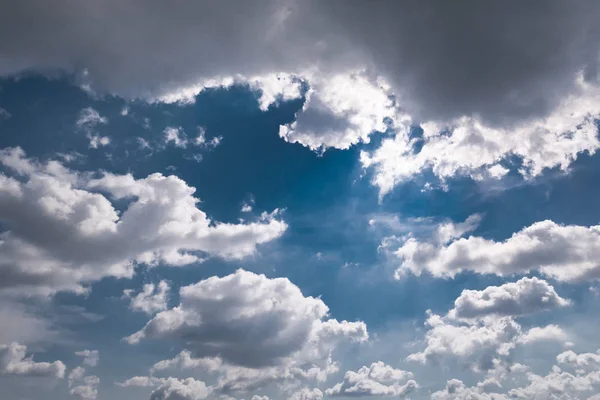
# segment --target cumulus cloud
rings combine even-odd
[[[452,379],[447,382],[445,389],[440,391],[434,392],[431,396],[431,400],[507,400],[510,398],[504,394],[494,393],[488,393],[477,387],[468,387],[461,381],[457,379]]]
[[[576,368],[586,368],[590,367],[595,368],[600,368],[600,350],[595,353],[582,353],[578,354],[571,350],[568,350],[558,355],[556,359],[559,364],[566,364]]]
[[[166,310],[170,288],[169,284],[163,280],[156,285],[152,283],[143,285],[142,291],[133,296],[134,291],[130,289],[124,290],[124,297],[130,299],[130,303],[129,306],[132,311],[140,311],[150,315]]]
[[[86,349],[82,351],[80,351],[75,353],[75,355],[82,357],[83,357],[83,364],[93,367],[97,365],[99,360],[99,351],[97,350],[90,350]]]
[[[293,393],[287,400],[323,400],[323,394],[321,390],[317,388],[310,389],[308,388],[302,388],[302,389]]]
[[[450,315],[456,318],[479,318],[485,316],[511,316],[515,317],[567,306],[571,303],[558,295],[553,287],[545,281],[537,278],[523,278],[515,282],[511,282],[498,286],[490,286],[483,290],[464,290],[456,300],[454,309],[450,311]]]
[[[27,346],[17,343],[12,343],[8,345],[0,345],[0,375],[16,375],[32,377],[54,377],[62,379],[64,376],[66,368],[62,361],[46,362],[35,362],[31,356],[26,356]]]
[[[527,330],[523,329],[516,318],[569,305],[568,301],[560,297],[547,282],[534,278],[524,278],[519,281],[498,286],[491,286],[481,291],[466,290],[456,299],[454,308],[450,310],[446,316],[439,316],[428,310],[426,324],[428,328],[424,338],[425,348],[408,356],[406,360],[424,363],[441,363],[449,357],[460,361],[475,371],[486,371],[489,375],[490,383],[498,382],[498,377],[492,372],[510,369],[510,364],[502,367],[515,347],[543,341],[565,342],[569,335],[558,325],[534,326]]]
[[[393,98],[386,83],[376,79],[370,78],[365,73],[358,72],[346,74],[341,74],[325,78],[313,77],[309,78],[310,89],[307,94],[305,103],[293,122],[280,127],[279,135],[287,141],[300,143],[314,150],[323,150],[330,147],[334,148],[345,149],[360,142],[369,143],[369,135],[376,131],[385,131],[387,127],[386,121],[394,119],[399,120],[405,119],[394,106]]]
[[[169,377],[170,378],[165,379],[157,389],[153,391],[150,397],[150,400],[202,400],[208,397],[211,392],[204,382],[189,378],[181,380]]]
[[[324,381],[328,375],[338,371],[338,363],[333,361],[332,353],[342,341],[363,342],[369,339],[365,323],[327,319],[328,309],[321,299],[303,296],[299,288],[285,278],[269,278],[239,269],[236,273],[221,278],[212,277],[180,289],[180,305],[159,313],[147,323],[143,329],[125,339],[132,345],[144,339],[161,339],[177,343],[186,348],[174,358],[158,362],[150,370],[151,374],[172,369],[198,369],[215,376],[215,383],[210,387],[213,392],[222,394],[255,392],[273,384],[293,387],[308,381]],[[136,384],[151,385],[157,382],[139,376],[121,384],[127,386]]]
[[[413,376],[411,372],[393,368],[380,361],[371,364],[369,367],[365,366],[361,367],[358,371],[346,371],[343,382],[338,383],[331,388],[326,390],[326,394],[333,397],[338,396],[358,397],[365,396],[396,396],[400,397],[405,396],[418,387],[417,383],[411,379]]]
[[[158,362],[151,368],[151,371],[157,371],[166,370],[174,368],[183,369],[201,369],[210,372],[218,371],[222,367],[223,361],[217,357],[212,357],[194,358],[189,351],[184,350],[178,354],[175,358]]]
[[[504,241],[497,241],[476,236],[470,236],[466,238],[458,238],[446,244],[441,244],[436,241],[422,241],[410,236],[400,247],[391,252],[400,259],[400,266],[396,271],[397,278],[408,272],[418,275],[426,271],[436,277],[452,277],[459,273],[466,271],[482,274],[493,274],[501,276],[509,276],[536,271],[547,277],[560,281],[579,282],[591,279],[597,279],[600,275],[600,267],[598,263],[600,244],[600,228],[596,226],[561,225],[549,220],[545,220],[533,224],[515,233]]]
[[[71,171],[55,160],[43,163],[27,158],[20,148],[0,150],[0,163],[15,173],[14,177],[0,173],[0,219],[9,229],[0,235],[0,247],[4,257],[0,261],[1,290],[20,291],[25,287],[31,293],[52,293],[59,290],[85,291],[84,284],[109,276],[118,277],[131,277],[134,264],[181,266],[201,261],[208,255],[226,258],[240,258],[253,254],[259,244],[271,241],[281,236],[288,226],[278,218],[278,212],[262,214],[256,221],[243,224],[218,223],[209,219],[203,211],[197,208],[198,199],[193,196],[195,189],[176,176],[166,176],[156,173],[140,180],[128,175],[101,174],[96,178],[91,174]],[[127,201],[125,209],[118,213],[112,201]]]
[[[285,278],[269,278],[239,269],[236,273],[221,278],[213,277],[179,289],[181,302],[177,307],[161,312],[148,322],[144,328],[126,339],[132,344],[146,338],[162,339],[179,342],[198,357],[218,356],[229,363],[246,367],[256,367],[276,365],[296,352],[305,351],[316,357],[327,358],[328,354],[321,346],[344,336],[363,341],[368,337],[364,323],[339,322],[335,320],[321,321],[328,313],[328,307],[319,299],[303,296],[299,288]]]
[[[558,367],[554,366],[551,372],[544,376],[531,373],[526,374],[529,382],[528,386],[512,389],[509,392],[510,397],[514,399],[542,399],[553,398],[565,400],[576,400],[586,397],[599,389],[600,379],[600,370],[596,370],[588,373],[572,373],[562,370]]]
[[[538,119],[528,120],[517,125],[504,128],[491,127],[475,117],[463,117],[447,123],[428,122],[421,125],[423,131],[421,139],[413,137],[409,126],[398,130],[394,138],[385,138],[380,147],[372,151],[361,151],[361,161],[364,167],[374,169],[373,184],[378,187],[381,195],[385,195],[398,184],[406,181],[425,170],[430,170],[441,180],[460,175],[469,176],[477,180],[486,179],[500,179],[509,172],[500,163],[516,156],[521,162],[513,166],[527,179],[538,176],[547,168],[559,168],[566,171],[571,163],[582,153],[594,154],[600,147],[596,122],[600,117],[600,87],[585,82],[580,78],[576,95],[567,96],[547,115]]]

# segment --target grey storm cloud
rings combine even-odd
[[[9,76],[27,71],[46,72],[65,71],[78,74],[97,90],[114,92],[126,96],[154,97],[217,77],[239,74],[247,76],[276,72],[301,73],[312,68],[326,74],[364,68],[387,79],[406,110],[419,119],[449,119],[464,115],[476,115],[491,123],[505,124],[545,114],[556,106],[561,98],[576,91],[575,76],[582,71],[587,80],[596,80],[600,45],[600,30],[597,23],[600,3],[593,1],[566,2],[557,0],[541,2],[504,1],[484,2],[469,0],[450,2],[332,0],[327,2],[286,0],[177,2],[104,0],[93,2],[62,0],[49,4],[32,0],[13,2],[3,0],[0,18],[0,75]]]

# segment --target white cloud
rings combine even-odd
[[[98,386],[101,380],[96,376],[92,375],[90,376],[85,376],[73,382],[73,384],[69,383],[70,390],[69,391],[70,394],[75,397],[82,400],[96,400],[98,393]]]
[[[573,374],[562,370],[558,367],[554,366],[551,372],[544,376],[537,375],[533,373],[528,373],[527,377],[529,381],[529,385],[521,388],[511,389],[509,392],[510,397],[514,399],[546,399],[551,398],[565,400],[577,400],[583,398],[586,393],[590,396],[592,391],[597,391],[600,383],[600,370],[596,370],[588,373],[578,374]]]
[[[509,276],[537,271],[547,277],[561,281],[574,282],[596,279],[600,276],[600,265],[597,260],[600,259],[600,226],[560,225],[552,221],[547,220],[534,223],[503,241],[496,241],[475,236],[457,239],[447,244],[440,244],[433,241],[427,243],[410,236],[398,249],[391,251],[401,261],[396,273],[397,278],[408,272],[418,275],[426,271],[437,277],[452,277],[461,272],[466,271],[482,274],[493,274],[501,276]]]
[[[150,315],[167,309],[168,296],[170,288],[168,283],[163,280],[156,285],[152,283],[143,285],[142,291],[133,296],[133,290],[125,290],[123,295],[127,298],[130,298],[130,309],[134,311],[140,311]]]
[[[75,354],[84,358],[83,360],[83,364],[88,365],[92,367],[96,366],[99,360],[99,351],[97,350],[91,350],[85,349],[85,350],[77,352]]]
[[[526,179],[541,175],[544,169],[555,168],[566,170],[581,153],[595,153],[600,146],[595,119],[600,118],[600,87],[584,82],[581,77],[578,81],[578,94],[564,97],[560,104],[549,114],[543,117],[523,122],[514,127],[494,128],[473,117],[465,117],[457,119],[448,124],[442,124],[430,122],[422,124],[423,132],[422,145],[419,152],[414,150],[415,139],[411,138],[407,129],[399,130],[393,138],[384,139],[380,147],[371,152],[365,151],[361,152],[361,162],[365,168],[374,168],[373,184],[378,187],[381,195],[388,193],[398,184],[408,180],[427,169],[431,169],[436,176],[442,180],[463,174],[480,180],[484,176],[499,179],[509,171],[497,163],[514,156],[519,157],[523,164],[519,171]]]
[[[600,368],[600,350],[596,353],[584,353],[578,354],[571,350],[568,350],[558,355],[556,359],[559,364],[566,364],[576,368],[585,368],[589,367]]]
[[[245,203],[242,205],[241,212],[245,213],[252,212],[252,205],[248,204],[249,203]]]
[[[12,343],[8,345],[0,345],[0,375],[18,375],[32,377],[54,377],[62,379],[65,373],[65,366],[61,361],[47,362],[35,362],[32,357],[26,357],[27,346],[17,343]]]
[[[361,323],[339,322],[335,320],[321,321],[328,313],[328,307],[319,299],[304,297],[299,289],[285,278],[269,278],[239,269],[235,274],[221,278],[212,277],[180,289],[180,306],[161,312],[148,322],[143,329],[128,337],[129,343],[136,343],[145,338],[163,339],[177,342],[183,337],[189,338],[181,344],[197,356],[205,357],[218,356],[228,363],[245,367],[266,367],[283,363],[285,359],[299,352],[318,361],[326,360],[329,354],[328,347],[342,336],[361,341],[367,338],[366,327]]]
[[[389,118],[403,119],[394,106],[387,85],[380,80],[369,78],[364,72],[356,72],[324,77],[312,76],[308,78],[310,87],[305,104],[292,123],[280,127],[280,136],[289,142],[296,142],[315,150],[324,150],[329,147],[345,149],[360,142],[369,143],[369,135],[375,131],[386,131],[386,125],[384,119]]]
[[[164,141],[166,145],[171,143],[176,147],[182,148],[186,148],[188,143],[187,137],[183,131],[180,127],[167,127],[164,131]]]
[[[90,141],[89,146],[90,148],[97,149],[97,148],[106,146],[110,144],[110,138],[106,136],[101,136],[89,134],[88,137]]]
[[[123,382],[117,382],[116,385],[122,387],[153,387],[159,385],[162,380],[161,378],[152,377],[146,376],[135,376],[128,379]]]
[[[515,283],[508,283],[497,287],[491,286],[481,291],[466,290],[456,299],[454,308],[450,310],[446,316],[442,316],[427,312],[428,317],[425,324],[429,327],[424,338],[425,348],[421,351],[408,355],[407,360],[423,363],[442,363],[449,357],[461,361],[475,371],[485,371],[489,374],[496,370],[508,359],[511,353],[518,345],[522,346],[541,341],[552,341],[565,342],[569,335],[558,325],[536,326],[524,331],[515,318],[568,305],[567,301],[559,297],[551,286],[544,281],[534,278],[525,278]],[[490,374],[490,378],[498,379]]]
[[[568,339],[568,335],[560,326],[554,325],[550,325],[543,327],[534,327],[530,329],[522,335],[519,339],[519,343],[528,343],[540,341],[555,341],[564,342]]]
[[[89,147],[95,149],[110,144],[110,137],[98,135],[95,129],[98,125],[104,125],[108,124],[108,119],[100,115],[99,112],[91,107],[88,107],[81,110],[78,118],[76,122],[76,126],[86,132],[86,135],[89,140]]]
[[[323,400],[323,394],[321,390],[317,388],[309,389],[305,387],[300,390],[293,393],[287,400]]]
[[[451,316],[457,318],[479,318],[485,316],[511,316],[515,317],[553,309],[568,306],[571,302],[560,297],[552,286],[545,281],[534,277],[535,278],[523,278],[516,282],[511,282],[498,286],[490,286],[483,290],[464,290],[456,300],[454,309],[449,312]]]
[[[338,364],[332,360],[332,352],[342,341],[363,342],[368,339],[365,323],[325,319],[329,310],[319,298],[304,297],[298,288],[285,278],[269,278],[239,269],[236,273],[221,278],[213,277],[180,289],[181,302],[178,306],[158,314],[146,324],[143,329],[127,338],[129,343],[136,343],[143,339],[161,339],[179,343],[187,349],[178,354],[175,358],[158,362],[151,368],[150,373],[176,368],[183,369],[197,369],[216,375],[216,381],[210,390],[221,394],[254,392],[273,384],[295,387],[306,381],[324,381],[328,375],[338,371]],[[139,383],[146,385],[153,382],[136,377],[135,382],[124,382],[124,386]]]
[[[157,389],[153,391],[150,397],[150,400],[202,400],[206,398],[210,395],[210,390],[204,382],[189,378],[181,380],[169,377],[170,378],[165,379]]]
[[[90,174],[71,171],[56,161],[42,163],[26,158],[24,152],[19,148],[0,150],[0,162],[20,176],[18,180],[0,173],[0,219],[10,229],[0,234],[0,247],[4,257],[0,261],[0,269],[4,278],[0,284],[1,289],[22,293],[23,288],[28,288],[26,293],[52,293],[59,290],[84,291],[84,284],[109,276],[131,277],[134,264],[155,265],[159,263],[177,266],[200,262],[207,255],[238,259],[255,253],[257,245],[271,241],[281,236],[288,226],[278,218],[278,210],[270,214],[264,213],[255,221],[243,224],[219,223],[211,220],[197,206],[198,200],[193,196],[195,189],[176,176],[166,176],[156,173],[139,180],[130,175],[101,174],[99,178],[92,179]],[[125,210],[118,212],[113,205],[112,200],[129,200]]]
[[[338,383],[331,388],[326,390],[327,396],[346,396],[350,397],[369,396],[395,396],[400,397],[408,395],[418,387],[417,383],[411,379],[413,375],[407,371],[396,369],[380,361],[371,364],[369,367],[365,366],[361,367],[357,372],[349,371],[345,373],[343,382]]]
[[[178,354],[175,358],[158,362],[151,368],[151,372],[171,369],[175,368],[182,369],[199,369],[211,372],[217,371],[222,367],[223,363],[222,359],[215,357],[194,358],[189,351],[184,350]]]
[[[77,126],[86,128],[93,127],[100,124],[108,124],[108,119],[100,115],[98,111],[91,107],[88,107],[81,110],[78,118],[76,122]]]
[[[447,382],[445,389],[434,393],[430,396],[432,400],[507,400],[510,398],[504,394],[494,393],[487,393],[480,388],[466,387],[463,382],[457,379],[452,379]]]

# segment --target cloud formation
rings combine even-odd
[[[62,379],[64,376],[66,367],[62,361],[46,362],[35,362],[32,357],[26,357],[27,347],[18,343],[12,343],[8,345],[0,345],[0,375],[16,375],[32,377],[54,377]]]
[[[133,296],[134,290],[128,289],[124,291],[124,297],[130,299],[130,303],[129,306],[131,310],[143,312],[150,315],[166,310],[170,288],[169,283],[163,280],[156,284],[151,283],[149,284],[145,284],[140,292]]]
[[[287,225],[278,218],[277,210],[271,214],[263,213],[256,221],[243,224],[218,223],[209,219],[203,211],[197,208],[198,199],[193,196],[195,189],[176,176],[167,176],[157,173],[141,179],[128,175],[82,173],[69,170],[57,161],[40,162],[27,158],[19,147],[0,150],[0,163],[14,173],[14,177],[0,173],[0,219],[9,229],[1,234],[0,246],[4,256],[0,262],[0,289],[11,291],[26,288],[29,293],[53,293],[60,290],[83,292],[85,284],[109,276],[124,278],[132,276],[134,264],[181,266],[201,261],[207,256],[237,259],[253,254],[259,244],[274,240],[285,232]],[[124,210],[117,210],[112,201],[128,202]]]
[[[144,328],[126,339],[133,344],[143,339],[160,339],[178,342],[197,356],[204,357],[219,356],[226,362],[244,367],[261,367],[279,365],[287,358],[298,352],[304,352],[307,356],[323,360],[328,358],[327,343],[343,337],[359,340],[368,338],[365,324],[333,320],[321,321],[328,314],[328,307],[319,299],[303,296],[299,288],[285,278],[269,278],[239,269],[236,273],[221,278],[212,277],[180,289],[180,303],[177,307],[161,312],[148,322]]]
[[[402,397],[407,395],[413,391],[418,387],[417,383],[412,379],[413,374],[407,371],[396,369],[380,361],[371,364],[370,366],[363,366],[357,371],[346,371],[343,382],[335,384],[332,388],[326,390],[326,394],[333,397],[340,396],[354,397],[373,396],[391,396]]]
[[[458,238],[446,244],[435,241],[422,241],[413,237],[408,238],[401,246],[392,252],[400,261],[400,265],[396,272],[396,277],[400,278],[405,272],[417,275],[427,271],[435,277],[448,278],[465,271],[483,274],[494,274],[500,276],[510,276],[537,271],[544,276],[560,281],[571,282],[580,282],[591,279],[597,279],[600,275],[599,253],[600,245],[600,227],[594,226],[561,225],[546,219],[524,228],[502,242],[475,236],[464,238]]]
[[[516,317],[567,306],[571,303],[557,294],[554,288],[545,281],[534,277],[535,278],[523,278],[515,282],[511,282],[498,286],[490,286],[483,290],[464,290],[460,296],[455,300],[455,307],[450,312],[451,317],[462,319],[480,318],[486,316],[493,316],[502,317],[509,316]]]

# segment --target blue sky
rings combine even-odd
[[[115,12],[128,26],[118,35],[105,27],[108,2],[99,2],[96,18],[87,9],[61,2],[63,14],[47,15],[37,7],[8,7],[15,19],[27,14],[39,22],[39,31],[23,34],[19,45],[0,42],[0,114],[0,399],[140,400],[398,398],[423,399],[595,399],[600,390],[597,310],[600,303],[600,211],[596,203],[600,189],[600,87],[597,72],[598,31],[587,15],[599,11],[592,3],[566,10],[557,1],[540,17],[538,37],[527,36],[519,46],[507,35],[494,36],[511,24],[509,9],[483,10],[467,1],[450,11],[464,20],[465,32],[438,25],[427,34],[417,22],[410,33],[399,27],[370,33],[368,20],[413,12],[417,21],[434,24],[446,18],[440,3],[423,15],[421,6],[392,7],[388,12],[359,3],[286,5],[263,1],[230,14],[205,2],[174,7],[165,18],[165,37],[144,22],[163,15],[160,5],[124,4]],[[525,6],[513,28],[520,33],[531,32]],[[441,71],[437,61],[449,43],[457,48]],[[318,15],[329,23],[327,29],[305,18]],[[7,23],[6,31],[18,35],[21,27]],[[569,37],[573,23],[586,33]],[[488,64],[484,52],[494,53],[497,64]],[[89,48],[69,39],[78,33]],[[471,54],[474,61],[465,67],[462,55]],[[187,15],[213,15],[215,22]],[[490,27],[471,23],[487,17]],[[64,18],[64,32],[52,30]],[[551,45],[564,57],[556,61]]]

